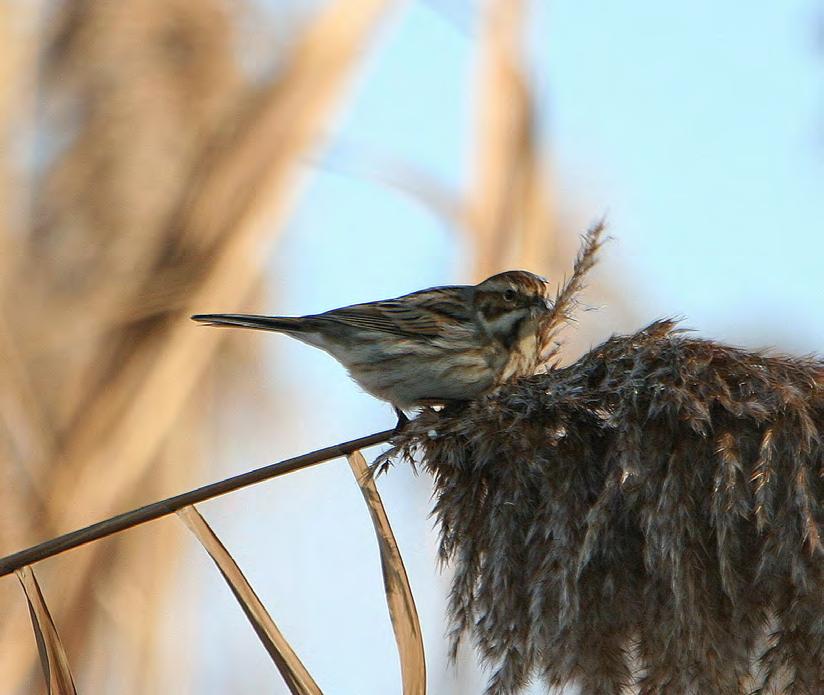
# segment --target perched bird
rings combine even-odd
[[[347,306],[318,314],[299,317],[262,316],[235,314],[205,314],[192,316],[193,320],[213,326],[235,326],[283,333],[326,351],[339,361],[365,391],[394,405],[400,424],[406,421],[403,410],[420,406],[472,400],[513,377],[534,373],[540,362],[539,329],[541,320],[551,308],[546,280],[527,271],[507,271],[493,276],[474,286],[467,285],[434,287],[391,299]]]

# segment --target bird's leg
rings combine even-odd
[[[400,432],[408,424],[410,420],[407,416],[400,408],[393,406],[395,413],[397,417],[397,423],[395,427],[395,432]]]

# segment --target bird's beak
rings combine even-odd
[[[545,298],[537,297],[532,304],[530,310],[531,315],[536,318],[549,312],[553,305],[551,300]]]

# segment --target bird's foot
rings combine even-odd
[[[410,421],[409,417],[400,409],[394,406],[394,410],[397,417],[397,423],[394,429],[394,432],[397,433],[401,432]]]

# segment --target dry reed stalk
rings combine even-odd
[[[49,695],[76,695],[76,690],[64,648],[32,568],[27,566],[16,571],[27,600],[41,663]]]
[[[534,121],[534,107],[529,84],[522,65],[522,33],[527,5],[521,0],[490,0],[486,5],[479,50],[478,81],[480,100],[475,152],[476,162],[472,169],[476,178],[471,184],[467,203],[466,218],[473,235],[476,257],[474,277],[482,278],[504,269],[515,267],[539,269],[548,263],[547,249],[551,247],[556,227]]]
[[[395,430],[389,430],[357,440],[340,444],[228,479],[99,523],[98,532],[90,534],[81,531],[0,560],[3,573],[18,572],[22,578],[29,569],[28,561],[39,561],[59,554],[90,540],[97,540],[176,512],[202,542],[224,575],[287,681],[299,692],[314,692],[311,680],[254,595],[234,562],[197,512],[193,504],[273,477],[295,471],[339,456],[346,455],[370,511],[378,540],[387,599],[400,654],[404,693],[411,695],[424,695],[426,686],[426,676],[421,631],[407,575],[383,505],[368,466],[359,448],[388,440]],[[131,600],[146,605],[140,592],[131,592]],[[151,578],[156,576],[154,563],[146,563],[152,570]],[[121,568],[126,566],[120,558],[118,564]],[[111,615],[120,615],[115,608]],[[122,607],[125,600],[115,604]]]
[[[176,513],[200,542],[213,560],[232,591],[247,618],[281,674],[292,695],[322,695],[321,691],[297,655],[285,639],[238,566],[225,547],[194,506],[186,506]]]
[[[175,513],[180,509],[280,476],[340,457],[345,456],[354,451],[389,441],[396,430],[385,430],[364,437],[330,446],[243,473],[128,511],[0,558],[0,576],[5,576],[29,564],[40,562],[91,542],[110,537],[123,531]]]
[[[384,584],[389,611],[397,644],[401,668],[403,695],[426,695],[426,665],[421,631],[417,611],[405,567],[384,507],[369,468],[360,450],[347,455],[347,459],[369,510],[378,543]]]
[[[78,308],[100,307],[110,323],[88,330],[92,340],[74,355],[63,354],[56,364],[69,370],[60,388],[48,390],[42,380],[49,372],[28,370],[29,383],[38,383],[44,403],[52,391],[75,394],[51,409],[49,419],[58,423],[61,437],[56,450],[60,465],[43,496],[50,501],[45,528],[58,528],[116,508],[155,459],[164,437],[176,424],[183,405],[218,347],[218,338],[201,335],[186,322],[172,320],[196,305],[240,305],[256,280],[265,235],[261,219],[282,219],[293,188],[293,167],[298,157],[318,138],[342,85],[359,57],[358,53],[383,13],[385,3],[374,0],[332,5],[307,31],[276,81],[239,101],[248,105],[235,128],[206,128],[218,134],[201,140],[190,155],[190,170],[169,215],[159,216],[161,232],[131,277],[111,305],[91,300],[111,258],[132,253],[132,243],[104,245],[102,268],[91,267],[85,292],[77,298]],[[63,259],[75,275],[67,278],[64,266],[46,264],[41,270],[54,272],[56,284],[76,281],[78,269],[90,263],[58,236],[39,233],[33,237],[42,255]],[[127,11],[108,3],[84,2],[72,6],[72,32],[78,32],[95,42],[97,25],[111,18],[109,12]],[[69,603],[85,585],[95,559],[91,553],[65,578],[63,595]],[[0,671],[15,683],[26,670],[26,661],[11,647],[0,652]],[[55,173],[53,188],[74,202],[76,180],[93,181],[94,170],[79,169],[77,176]],[[17,316],[23,328],[16,333],[35,335],[34,341],[22,345],[41,361],[39,331]],[[1,643],[10,646],[20,626],[13,621],[5,623]],[[40,288],[40,303],[45,307],[55,297],[54,284]],[[72,41],[63,36],[56,52],[64,51],[69,64],[73,58]],[[129,311],[140,306],[143,318],[133,324]],[[70,325],[65,334],[68,346],[79,332]],[[150,18],[159,5],[141,4]],[[43,216],[47,221],[65,214],[48,211]],[[84,318],[82,310],[63,316]],[[189,5],[177,3],[175,7],[187,12]]]
[[[194,510],[194,504],[266,480],[359,451],[361,448],[388,441],[396,430],[388,430],[322,449],[193,490],[114,517],[4,558],[0,558],[0,571],[4,575],[25,570],[31,562],[37,562],[63,553],[82,544],[112,536],[123,531],[159,518],[183,511],[186,519],[191,521],[191,513],[183,510]],[[387,518],[382,514],[378,525],[386,572],[390,572],[391,582],[387,582],[387,595],[395,622],[406,640],[401,657],[405,667],[405,683],[419,685],[426,682],[417,617],[402,562],[394,542]],[[215,545],[196,521],[191,523],[206,542],[216,562],[232,576],[231,563],[220,557]],[[383,509],[371,479],[366,481],[365,476],[369,471],[363,461],[359,468],[364,486],[373,488],[368,500],[371,508],[376,505]],[[291,682],[307,684],[306,678],[299,677],[301,668],[285,665],[295,671],[286,678]],[[106,557],[106,563],[124,567],[123,558],[109,553]],[[257,620],[258,607],[251,606],[252,619]],[[238,584],[244,597],[249,592]],[[259,627],[268,633],[270,629],[264,624]],[[267,649],[280,648],[267,643]],[[94,570],[101,571],[100,562]],[[288,651],[288,646],[283,641],[284,650]]]

